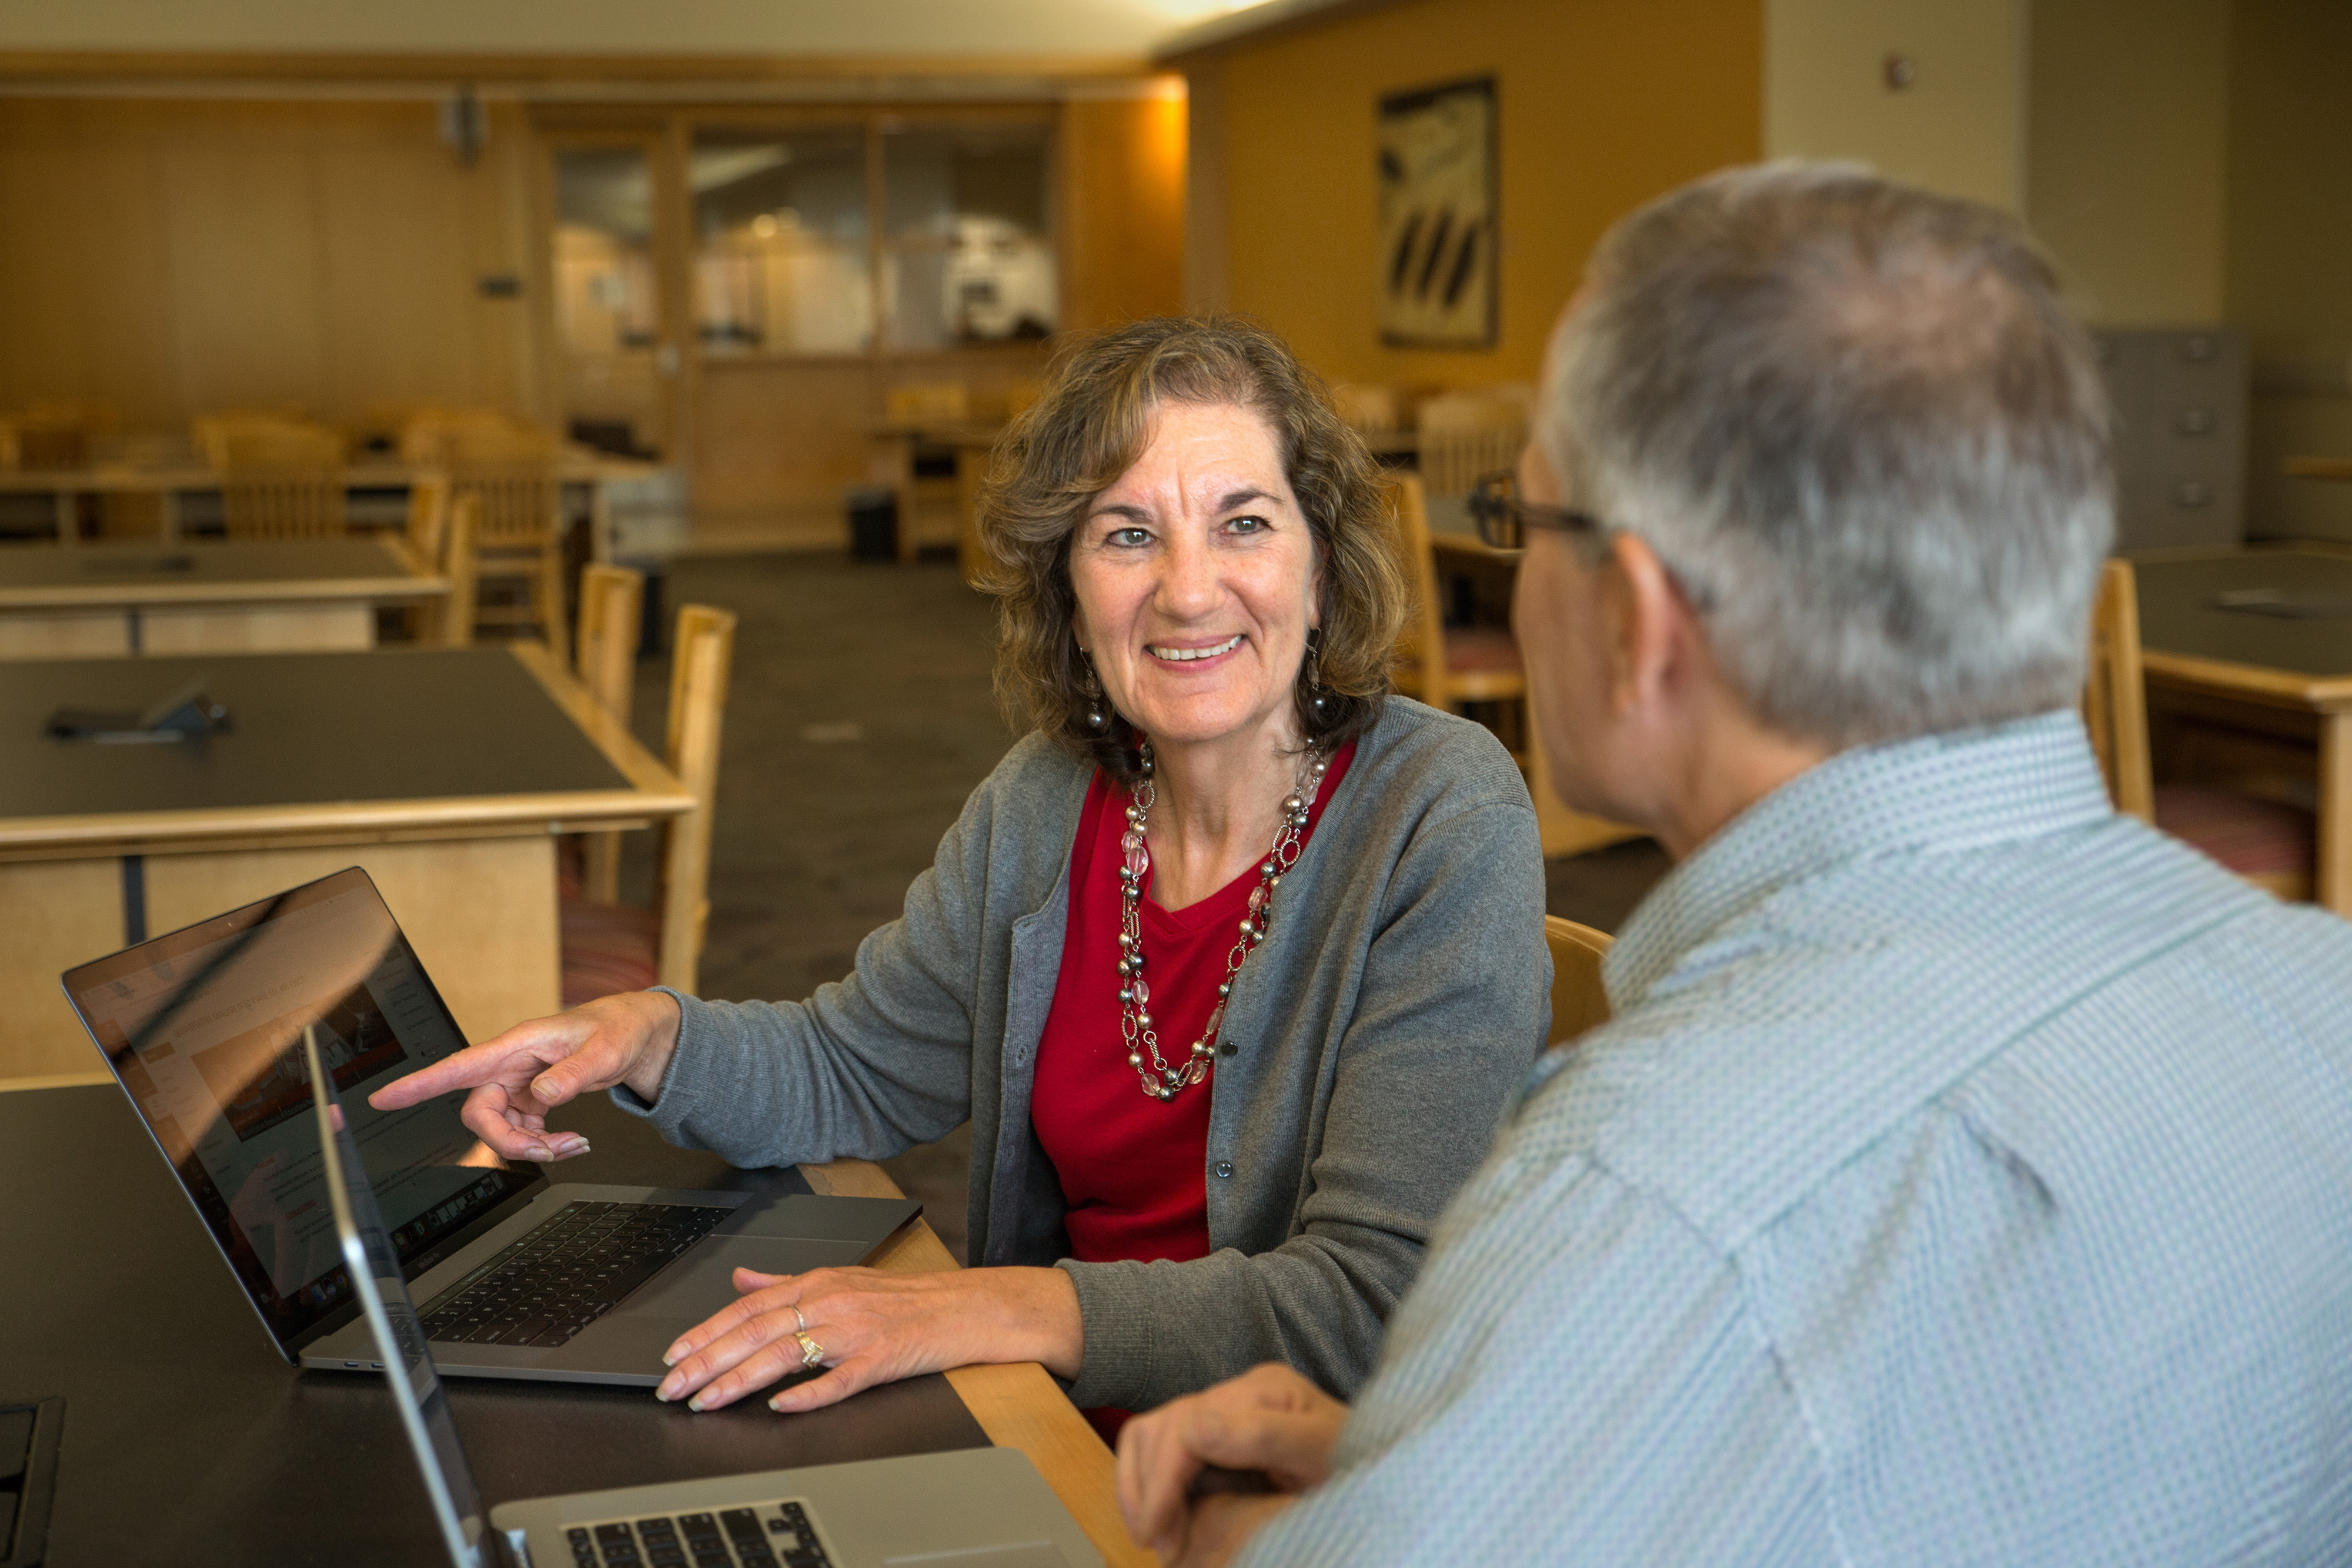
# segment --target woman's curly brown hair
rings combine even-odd
[[[1101,731],[1087,727],[1087,670],[1074,636],[1076,601],[1069,568],[1070,542],[1091,503],[1144,455],[1149,413],[1160,402],[1238,404],[1258,411],[1276,434],[1288,480],[1309,526],[1321,571],[1320,632],[1295,682],[1297,721],[1309,744],[1332,748],[1367,729],[1391,690],[1391,653],[1404,617],[1409,591],[1377,465],[1358,435],[1341,422],[1321,381],[1273,333],[1247,319],[1159,318],[1106,330],[1083,340],[1059,356],[1045,392],[1000,439],[977,499],[977,529],[987,559],[977,585],[1000,601],[999,695],[1010,712],[1095,761],[1123,784],[1139,778],[1139,737],[1124,716],[1114,714]],[[1309,700],[1308,670],[1318,663],[1327,705],[1318,718]]]

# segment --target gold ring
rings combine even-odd
[[[823,1364],[824,1354],[824,1347],[805,1332],[798,1332],[794,1336],[802,1349],[802,1364],[804,1369],[814,1369]]]
[[[808,1328],[805,1319],[797,1304],[791,1304],[790,1309],[793,1312],[796,1321],[797,1330],[804,1334]]]

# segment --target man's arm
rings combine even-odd
[[[1563,1563],[1825,1561],[1833,1557],[1822,1472],[1801,1414],[1748,1308],[1738,1270],[1669,1209],[1576,1155],[1559,1155],[1558,1132],[1521,1123],[1449,1217],[1423,1279],[1398,1314],[1381,1365],[1346,1422],[1328,1479],[1258,1525],[1238,1560],[1246,1565]]]
[[[1267,1363],[1199,1395],[1181,1398],[1129,1423],[1120,1435],[1117,1469],[1119,1502],[1130,1533],[1172,1565],[1221,1564],[1293,1495],[1326,1479],[1347,1406],[1286,1365]]]

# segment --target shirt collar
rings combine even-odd
[[[1890,853],[1951,852],[2066,830],[2105,819],[2113,810],[2078,714],[2069,708],[1995,727],[1948,732],[1845,751],[1811,768],[1748,807],[1668,874],[1638,906],[1604,961],[1604,978],[1614,1011],[1625,1012],[1709,936],[1785,886],[1843,862]]]

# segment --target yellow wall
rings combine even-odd
[[[2017,209],[2025,180],[2025,0],[1764,0],[1764,145],[1768,156],[1858,159],[1895,178]],[[1885,84],[1884,63],[1890,53],[1904,55],[1916,67],[1911,86],[1891,92]]]
[[[533,413],[539,395],[530,299],[484,299],[476,286],[485,273],[529,274],[524,139],[519,112],[494,110],[488,151],[473,169],[461,169],[439,140],[432,104],[12,99],[0,104],[0,407],[43,398],[110,402],[131,425],[169,425],[215,407],[291,403],[327,417],[352,417],[376,401],[451,399]]]
[[[1186,105],[1182,96],[1166,93],[1146,98],[1073,99],[1064,106],[1060,133],[1065,207],[1060,216],[1067,264],[1063,296],[1063,325],[1084,329],[1179,311],[1182,307],[1181,266],[1185,214]]]
[[[2210,324],[2224,315],[2225,148],[2228,131],[2230,0],[2033,0],[2032,18],[2025,212],[2064,268],[2078,308],[2095,324],[2121,326]]]
[[[2352,485],[2285,478],[2279,465],[2290,455],[2352,456],[2352,93],[2344,78],[2352,56],[2352,7],[2338,0],[2240,0],[2231,12],[2227,245],[2228,317],[2248,330],[2257,371],[2248,450],[2249,507],[2254,530],[2266,535],[2352,539]]]
[[[1220,303],[1260,317],[1287,336],[1305,360],[1335,380],[1478,383],[1533,379],[1552,322],[1576,285],[1590,249],[1611,221],[1643,201],[1706,171],[1758,156],[1761,74],[1757,0],[1402,0],[1236,45],[1188,67],[1215,75],[1214,87],[1195,90],[1193,111],[1223,120],[1193,144],[1216,148],[1223,164],[1202,183],[1223,187],[1223,286]],[[1498,348],[1482,352],[1385,348],[1377,327],[1375,105],[1381,94],[1487,73],[1497,77],[1501,282]]]

